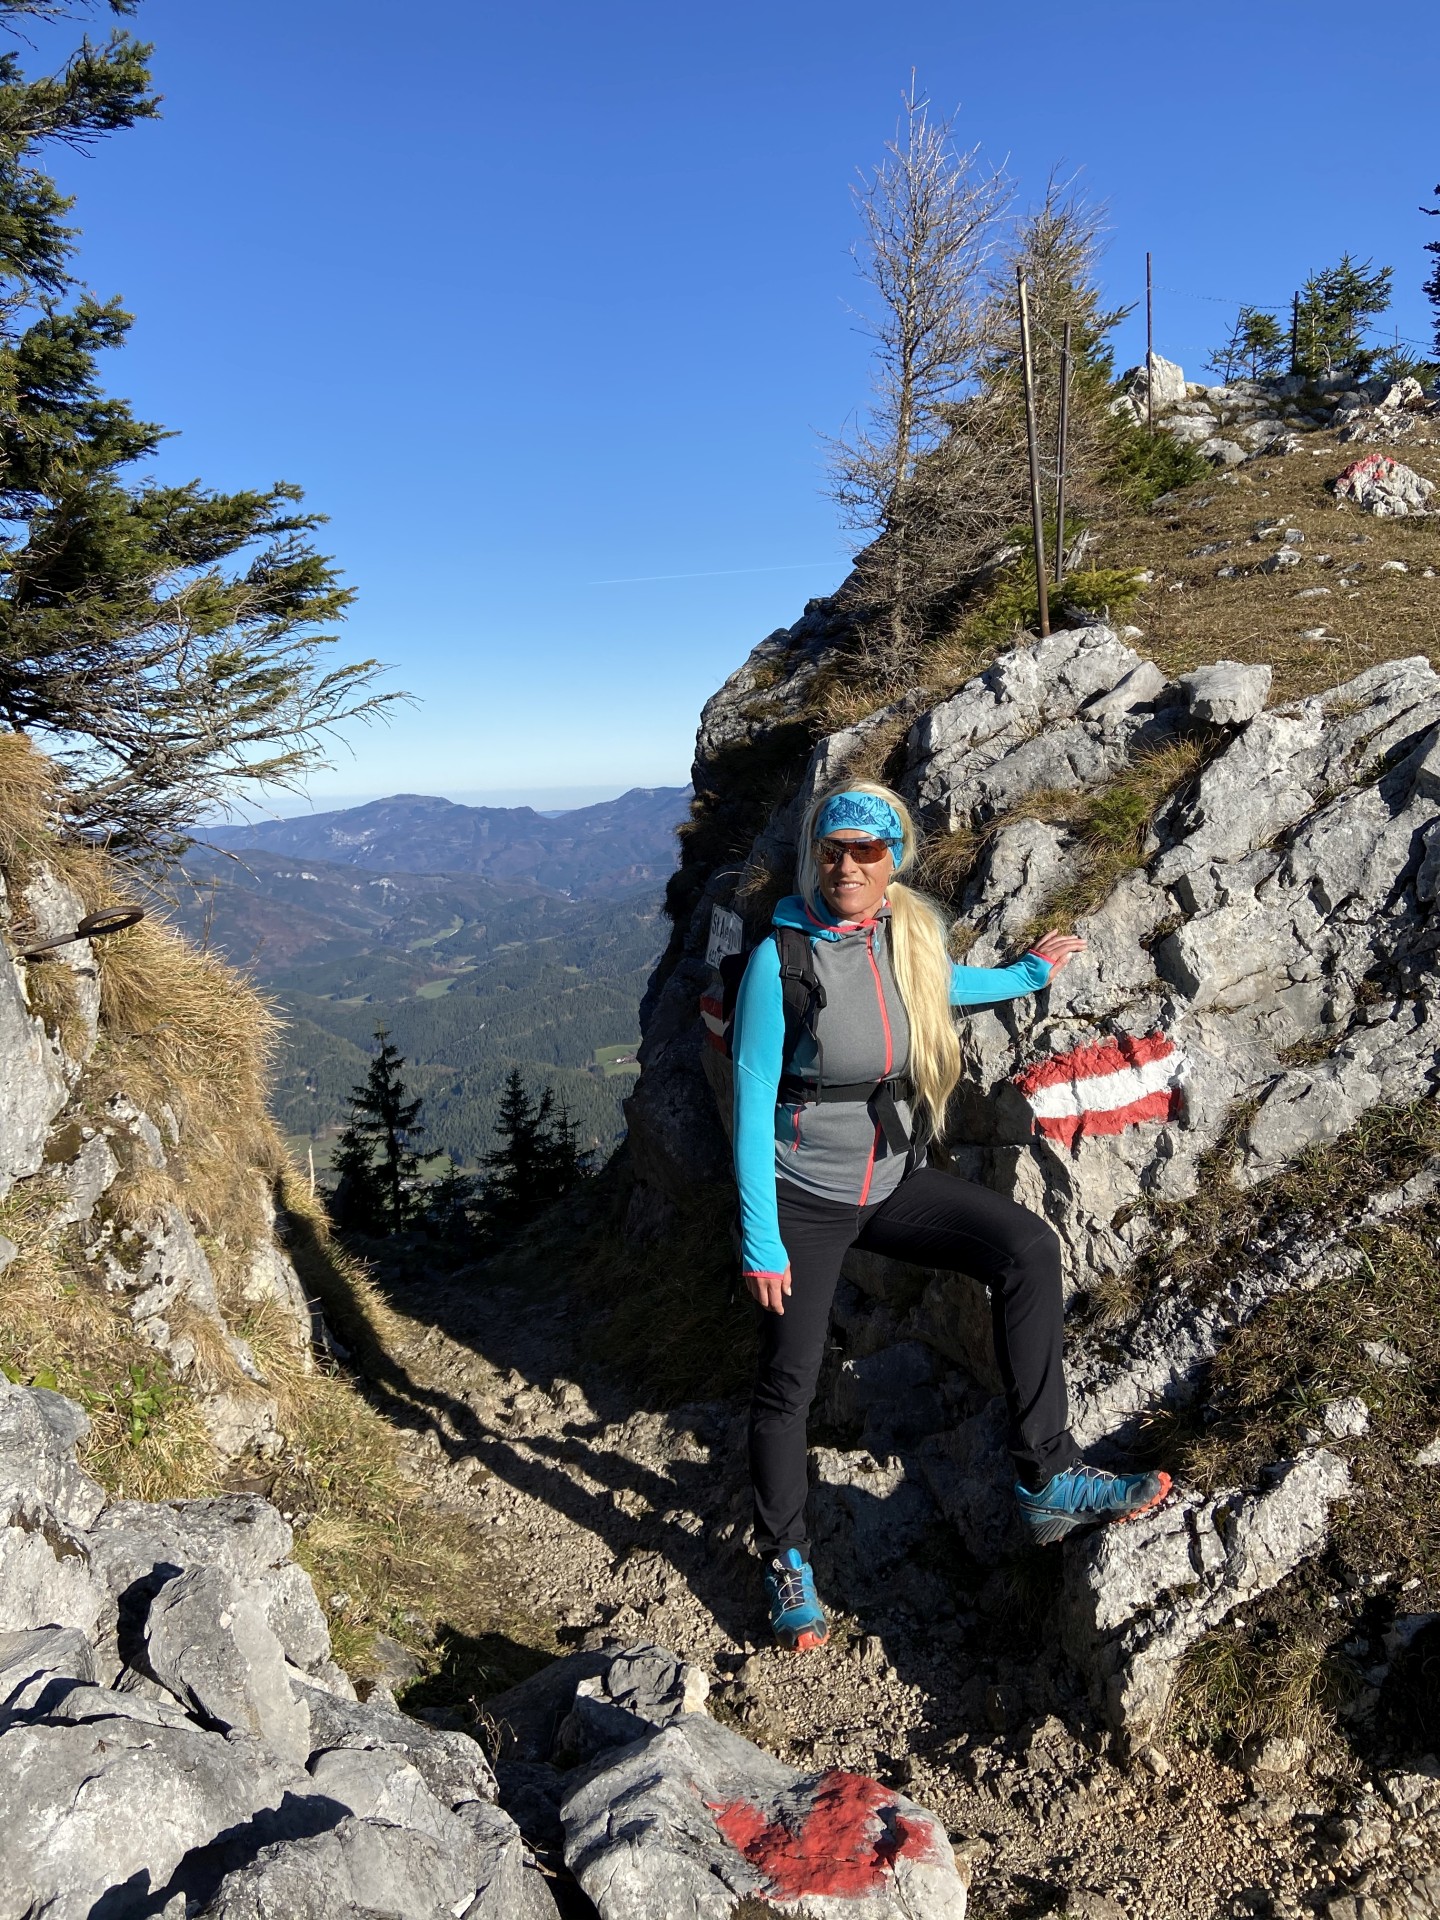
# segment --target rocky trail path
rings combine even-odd
[[[1352,1781],[1248,1776],[1180,1746],[1121,1765],[1043,1631],[1046,1591],[1059,1572],[1052,1558],[979,1581],[948,1578],[942,1527],[900,1578],[864,1590],[863,1615],[835,1610],[831,1647],[798,1660],[768,1646],[756,1568],[743,1543],[746,1501],[742,1411],[730,1401],[641,1410],[586,1360],[587,1325],[572,1315],[564,1295],[422,1280],[395,1292],[408,1332],[371,1390],[407,1431],[411,1469],[439,1503],[484,1525],[494,1551],[476,1577],[514,1594],[567,1646],[656,1641],[711,1676],[710,1711],[793,1766],[869,1772],[937,1812],[973,1868],[972,1913],[997,1920],[1058,1913],[1098,1920],[1330,1913],[1338,1920],[1403,1920],[1436,1912],[1430,1893],[1402,1889],[1363,1909],[1337,1904],[1389,1848],[1388,1808]]]

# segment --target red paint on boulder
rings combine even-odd
[[[869,1777],[833,1769],[818,1779],[809,1803],[790,1820],[772,1817],[747,1800],[711,1807],[722,1835],[768,1879],[775,1896],[791,1900],[807,1894],[853,1896],[880,1889],[898,1858],[943,1863],[930,1821],[901,1816],[893,1794]]]

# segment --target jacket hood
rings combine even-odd
[[[819,938],[836,941],[859,930],[861,923],[838,921],[821,899],[810,905],[797,893],[782,899],[773,911],[772,926],[798,929]],[[882,903],[876,918],[888,916],[888,904]]]

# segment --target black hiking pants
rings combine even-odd
[[[1056,1235],[1040,1217],[988,1188],[928,1166],[910,1174],[886,1200],[862,1208],[824,1199],[782,1179],[777,1181],[779,1231],[791,1265],[792,1291],[780,1315],[762,1309],[759,1376],[751,1407],[749,1442],[757,1549],[764,1559],[795,1545],[809,1559],[805,1514],[808,1487],[806,1418],[818,1379],[833,1299],[844,1254],[852,1246],[927,1267],[968,1273],[990,1290],[996,1353],[1009,1413],[1009,1443],[1018,1477],[1034,1490],[1079,1457],[1070,1435],[1062,1358],[1063,1320],[1060,1250]]]

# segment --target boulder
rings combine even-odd
[[[1195,451],[1213,465],[1223,468],[1229,468],[1240,465],[1249,457],[1247,449],[1232,439],[1222,436],[1212,436],[1198,443]]]
[[[47,1700],[76,1686],[92,1684],[96,1677],[93,1651],[86,1637],[75,1628],[47,1626],[36,1629],[0,1633],[0,1720],[44,1711]]]
[[[46,1920],[92,1920],[101,1913],[119,1920],[158,1910],[155,1898],[187,1854],[251,1820],[260,1809],[278,1807],[287,1792],[306,1783],[303,1772],[280,1761],[253,1739],[116,1717],[99,1717],[69,1725],[50,1720],[11,1724],[0,1736],[0,1805],[5,1811],[5,1845],[0,1850],[0,1912],[10,1917],[44,1913]]]
[[[402,1755],[382,1749],[329,1748],[313,1757],[308,1770],[320,1795],[336,1801],[358,1817],[377,1820],[428,1834],[440,1841],[455,1844],[454,1816],[432,1794],[416,1768]]]
[[[1264,709],[1274,671],[1268,665],[1245,665],[1231,661],[1222,661],[1181,676],[1177,683],[1191,717],[1201,724],[1224,726],[1242,726]]]
[[[878,1782],[852,1773],[800,1774],[701,1714],[685,1716],[597,1760],[573,1785],[563,1804],[567,1863],[604,1920],[726,1920],[746,1901],[783,1903],[784,1912],[831,1920],[964,1920],[966,1887],[941,1821]]]
[[[115,1602],[93,1566],[87,1538],[36,1496],[14,1493],[0,1500],[0,1632],[24,1631],[49,1626],[76,1628],[93,1647],[113,1634],[116,1617]]]
[[[52,1391],[17,1386],[0,1376],[0,1503],[17,1496],[37,1496],[66,1525],[83,1529],[91,1526],[103,1509],[105,1496],[98,1484],[77,1465],[76,1444],[90,1433],[90,1420],[78,1404]]]
[[[1188,389],[1183,368],[1152,352],[1145,363],[1122,376],[1121,385],[1143,416],[1153,391],[1153,409],[1156,418],[1187,401]]]
[[[411,1764],[439,1803],[451,1811],[469,1801],[495,1801],[496,1793],[494,1774],[479,1744],[459,1731],[437,1729],[378,1704],[347,1700],[319,1687],[296,1682],[295,1691],[308,1710],[312,1751],[357,1750],[391,1755]]]
[[[228,1494],[212,1498],[162,1503],[116,1502],[99,1517],[88,1540],[92,1563],[120,1608],[122,1635],[139,1636],[150,1599],[173,1575],[191,1568],[213,1567],[232,1575],[255,1596],[288,1661],[309,1675],[321,1672],[330,1660],[328,1627],[308,1576],[290,1560],[293,1532],[273,1505],[253,1494]]]
[[[602,1672],[578,1679],[569,1713],[561,1723],[556,1736],[556,1750],[573,1760],[587,1758],[599,1751],[639,1738],[655,1727],[668,1725],[683,1714],[703,1713],[709,1680],[701,1668],[684,1662],[651,1642],[635,1646],[610,1652]]]
[[[195,1567],[165,1583],[151,1603],[143,1632],[147,1671],[192,1712],[221,1729],[252,1733],[282,1756],[302,1762],[311,1749],[309,1712],[292,1690],[282,1648],[254,1591],[218,1567]]]
[[[208,1920],[373,1920],[453,1920],[473,1912],[477,1888],[469,1858],[444,1841],[380,1821],[349,1817],[323,1832],[262,1847],[251,1862],[226,1875],[213,1899],[202,1910]]]
[[[1382,517],[1403,517],[1432,512],[1428,504],[1435,490],[1433,482],[1388,456],[1376,453],[1355,461],[1330,483],[1337,500],[1350,500],[1367,511]]]

